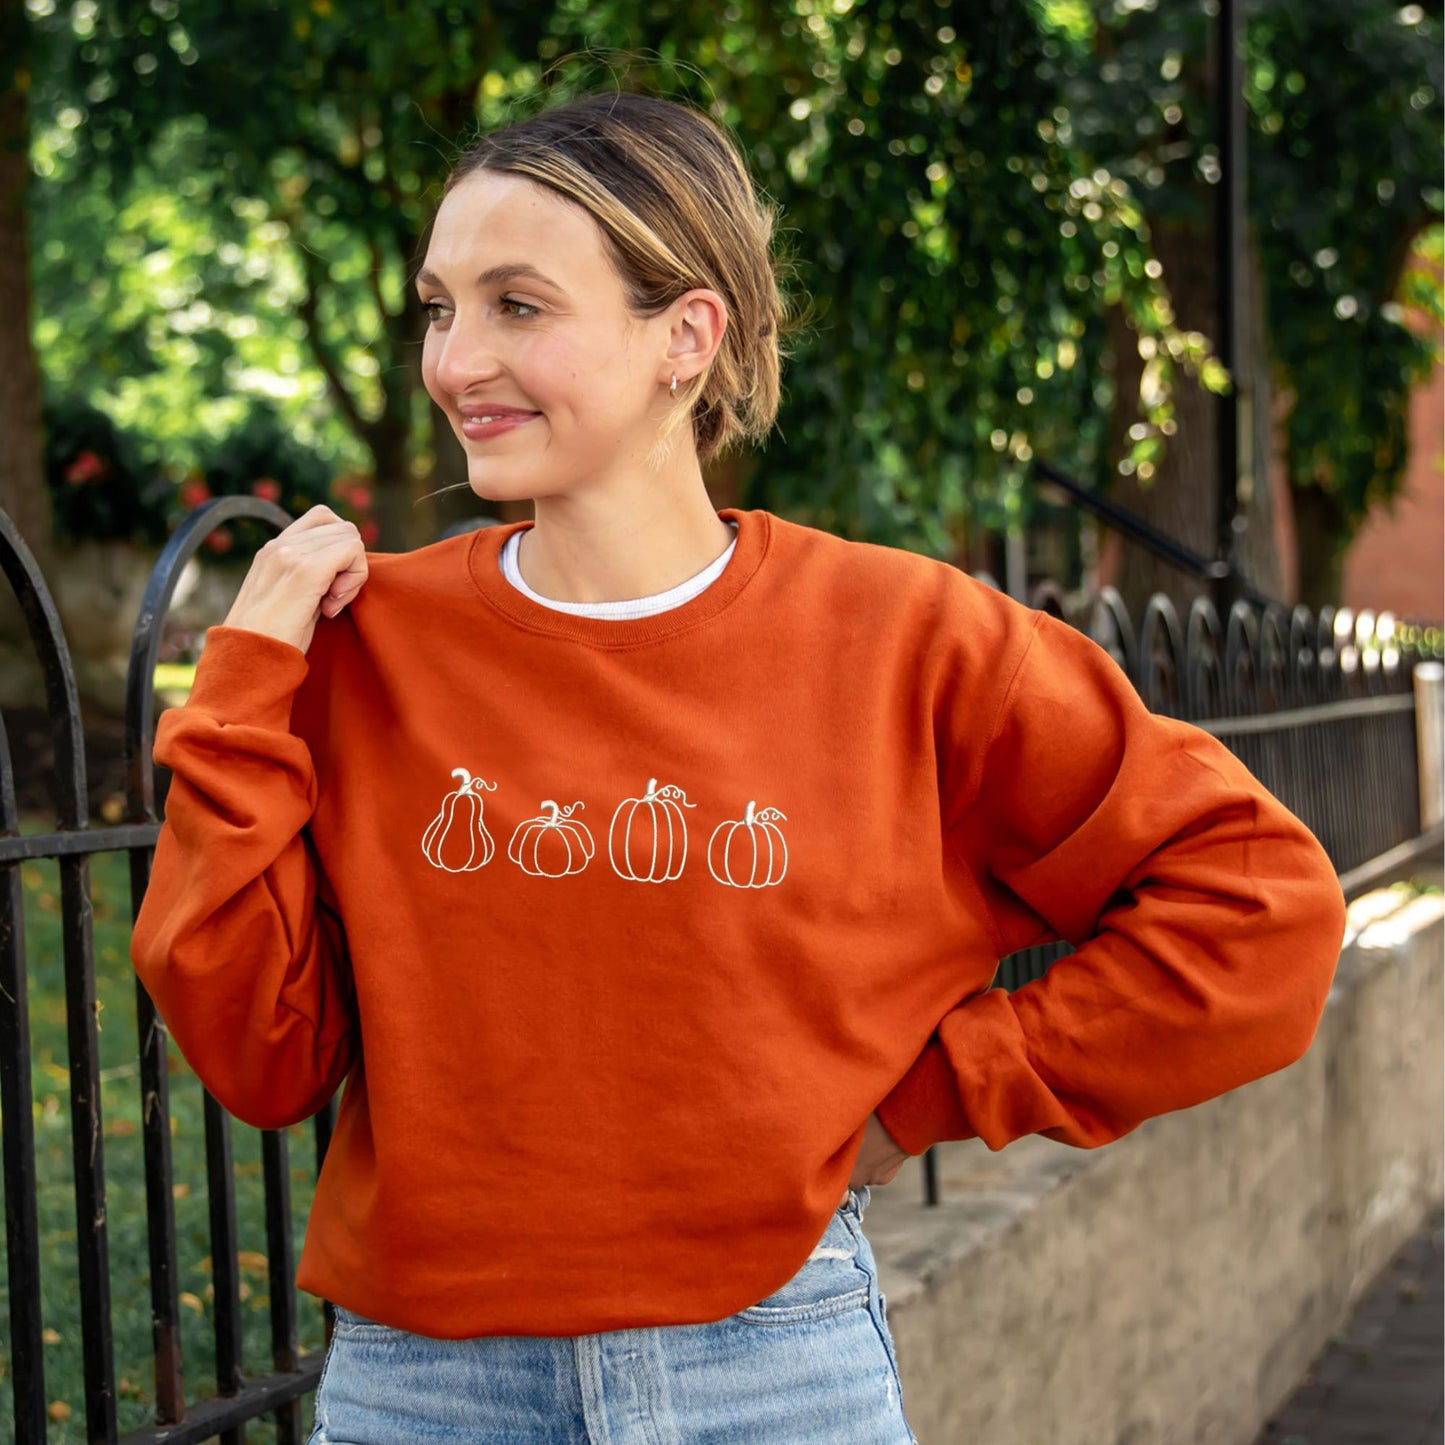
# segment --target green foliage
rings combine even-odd
[[[231,431],[217,442],[210,465],[188,479],[189,494],[181,499],[189,506],[211,497],[250,495],[278,504],[295,517],[317,504],[335,502],[330,469],[323,459],[297,442],[273,408],[259,404]],[[254,522],[235,522],[211,534],[206,543],[212,551],[249,556],[274,533],[273,529]]]
[[[1217,169],[1209,95],[1209,20],[1202,0],[989,0],[964,8],[923,0],[750,0],[657,7],[626,0],[556,0],[549,6],[398,0],[379,11],[303,0],[89,0],[74,6],[30,0],[37,45],[35,124],[36,335],[48,377],[144,429],[155,460],[198,466],[208,443],[263,398],[338,471],[374,473],[382,490],[428,475],[430,430],[416,365],[420,323],[409,282],[444,175],[470,130],[579,85],[639,84],[698,101],[737,132],[765,189],[780,202],[796,292],[813,302],[787,371],[779,433],[748,477],[746,504],[774,506],[842,532],[949,555],[966,518],[997,526],[1028,515],[1027,462],[1040,454],[1104,486],[1115,463],[1147,479],[1173,434],[1172,386],[1184,370],[1226,386],[1206,336],[1179,328],[1150,240],[1150,221],[1207,222]],[[1259,0],[1246,28],[1252,208],[1266,262],[1270,324],[1282,380],[1300,396],[1290,435],[1299,477],[1322,478],[1350,499],[1348,517],[1399,482],[1404,397],[1431,350],[1400,326],[1392,289],[1412,224],[1438,214],[1439,4],[1400,7],[1385,0]],[[1104,455],[1114,387],[1106,317],[1123,307],[1147,357],[1124,458]],[[237,82],[264,55],[264,88]]]
[[[135,443],[107,414],[76,398],[58,398],[45,404],[43,421],[46,437],[45,470],[51,497],[57,539],[132,540],[159,544],[167,534],[167,514],[174,497],[173,489],[146,466]]]
[[[1251,170],[1261,194],[1257,209],[1268,284],[1272,346],[1295,402],[1288,422],[1291,480],[1320,487],[1334,499],[1350,536],[1373,504],[1395,493],[1408,459],[1410,388],[1428,378],[1440,355],[1440,285],[1414,288],[1436,324],[1412,330],[1402,303],[1401,277],[1415,238],[1442,215],[1440,146],[1445,82],[1440,6],[1290,0],[1275,5],[1256,22],[1256,42],[1270,63],[1253,71]]]
[[[1262,255],[1269,340],[1278,384],[1295,398],[1288,422],[1288,463],[1293,483],[1321,487],[1336,501],[1341,543],[1354,533],[1370,505],[1398,490],[1405,465],[1410,388],[1428,376],[1439,355],[1439,328],[1410,330],[1401,302],[1409,300],[1440,317],[1440,281],[1401,283],[1413,240],[1441,217],[1442,40],[1441,3],[1400,5],[1393,0],[1262,0],[1246,9],[1243,66],[1248,119],[1247,188],[1251,225]],[[1092,155],[1128,178],[1148,215],[1194,226],[1207,245],[1214,186],[1219,180],[1209,23],[1202,4],[1158,4],[1153,0],[1096,0],[1098,65],[1079,69],[1068,86],[1081,122],[1079,139]]]

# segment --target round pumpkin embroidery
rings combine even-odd
[[[625,799],[614,812],[609,830],[609,855],[614,869],[621,877],[635,881],[660,882],[676,879],[681,873],[686,859],[687,837],[683,807],[691,808],[697,806],[687,801],[684,790],[674,785],[657,788],[656,778],[649,779],[644,797]]]
[[[437,815],[427,829],[422,842],[422,851],[432,865],[445,871],[456,873],[477,870],[489,861],[495,849],[495,844],[483,821],[483,789],[495,791],[497,785],[472,776],[465,768],[452,769],[452,777],[461,779],[460,786],[445,798]]]
[[[570,816],[576,809],[585,806],[580,800],[564,810],[553,800],[544,800],[540,805],[544,813],[517,826],[509,843],[508,856],[526,872],[534,876],[555,878],[582,871],[595,852],[593,838],[584,823]]]
[[[788,857],[786,843],[775,821],[786,821],[785,815],[771,807],[755,811],[755,801],[748,801],[743,819],[725,821],[714,830],[709,843],[709,868],[716,880],[726,885],[742,888],[760,888],[779,884],[785,875]]]

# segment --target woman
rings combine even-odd
[[[771,223],[732,144],[705,116],[667,101],[613,94],[561,106],[478,141],[451,176],[417,281],[428,320],[423,376],[466,450],[471,488],[489,500],[532,498],[536,521],[484,529],[401,555],[366,554],[352,525],[318,506],[261,549],[224,625],[210,630],[189,703],[161,717],[154,756],[175,772],[132,956],[179,1045],[220,1103],[259,1128],[308,1118],[347,1080],[298,1269],[298,1286],[337,1303],[312,1441],[911,1441],[864,1215],[871,1191],[936,1140],[982,1137],[993,1149],[1032,1131],[1088,1148],[1292,1062],[1312,1039],[1343,935],[1343,902],[1329,862],[1309,832],[1203,730],[1148,714],[1109,657],[1078,633],[922,556],[839,539],[758,510],[713,509],[700,470],[721,448],[768,432],[777,406],[782,308],[770,255]],[[1011,994],[989,987],[1000,956],[1054,936],[1077,946],[1044,980]]]

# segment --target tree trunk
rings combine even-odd
[[[1117,476],[1112,497],[1178,542],[1212,562],[1217,554],[1218,478],[1217,398],[1196,380],[1177,369],[1174,386],[1176,430],[1150,482]],[[1268,483],[1268,352],[1258,249],[1251,243],[1242,288],[1243,339],[1253,361],[1240,408],[1241,446],[1247,449],[1253,437],[1254,474],[1241,477],[1239,510],[1247,525],[1239,543],[1239,560],[1254,587],[1271,596],[1280,596],[1281,574],[1274,536],[1272,495]],[[1209,236],[1179,223],[1153,220],[1150,233],[1179,328],[1214,337],[1217,332],[1217,278]],[[1136,622],[1154,591],[1167,593],[1183,614],[1195,597],[1210,595],[1209,582],[1190,576],[1132,540],[1104,549],[1118,558],[1114,580]],[[1117,307],[1109,314],[1116,396],[1109,431],[1109,456],[1116,462],[1127,450],[1127,430],[1138,418],[1137,397],[1142,368],[1135,334]]]
[[[1349,536],[1344,510],[1335,497],[1316,483],[1296,483],[1292,492],[1298,551],[1299,601],[1316,613],[1327,604],[1338,604],[1342,594],[1344,565]]]
[[[378,550],[393,552],[409,551],[432,540],[426,533],[426,520],[412,504],[415,491],[412,481],[410,431],[398,417],[388,414],[367,428],[366,440],[372,455],[375,476],[376,518],[379,525]]]
[[[0,367],[7,379],[0,392],[0,502],[44,570],[52,560],[52,515],[44,471],[39,372],[30,334],[29,280],[26,195],[28,186],[26,28],[23,0],[0,0],[0,54],[5,57],[4,72],[0,72]]]

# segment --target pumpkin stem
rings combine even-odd
[[[655,796],[655,792],[657,780],[655,777],[648,780],[645,794],[644,801],[651,801]]]
[[[745,812],[744,823],[751,829],[755,823],[754,815],[755,801],[750,801],[747,803]]]
[[[550,816],[546,821],[545,826],[556,826],[560,810],[558,804],[552,800],[544,800],[540,805],[543,811],[550,809]]]
[[[464,768],[456,768],[451,771],[451,777],[463,779],[460,791],[463,791],[470,787],[472,780],[471,776],[468,770]]]

